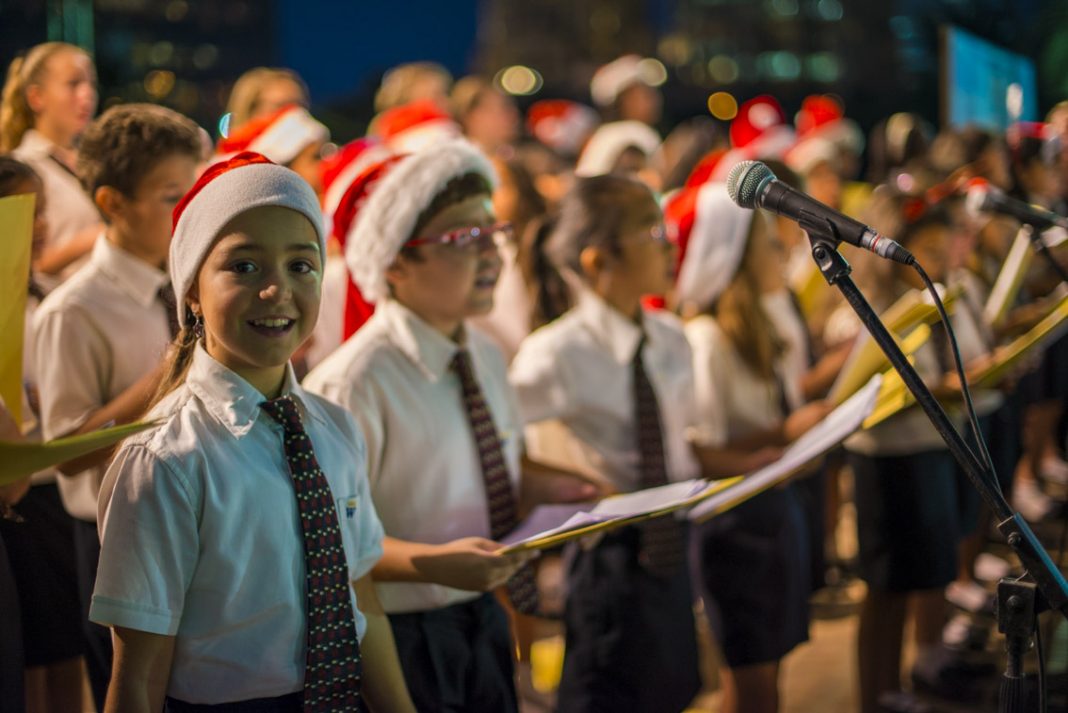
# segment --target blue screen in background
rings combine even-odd
[[[973,124],[1003,132],[1014,120],[1035,121],[1038,113],[1036,79],[1034,64],[1027,58],[1004,49],[957,28],[949,27],[946,31],[945,56],[948,123],[958,128]],[[1009,114],[1012,104],[1019,115]],[[1009,98],[1016,94],[1015,102]]]

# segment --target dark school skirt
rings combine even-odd
[[[31,667],[56,663],[82,655],[84,644],[74,551],[73,520],[63,507],[57,486],[53,483],[32,486],[26,495],[14,508],[24,521],[0,520],[0,533],[4,537],[21,605],[21,618],[24,644],[25,664]]]
[[[860,573],[870,588],[890,592],[903,592],[942,588],[955,579],[957,572],[957,546],[960,535],[958,491],[956,464],[948,450],[935,450],[920,453],[896,456],[870,456],[849,452],[849,461],[854,474],[859,553]]]
[[[808,639],[811,547],[804,509],[794,483],[784,487],[768,490],[696,528],[692,558],[711,625],[729,667],[735,668],[778,661],[795,647]]]
[[[607,535],[591,550],[570,547],[569,590],[565,611],[566,637],[564,667],[558,693],[558,713],[594,713],[626,711],[649,713],[677,713],[689,706],[700,687],[691,579],[684,563],[673,575],[662,577],[648,573],[639,562],[641,531],[634,526]]]

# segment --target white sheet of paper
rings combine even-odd
[[[773,486],[803,466],[827,452],[859,428],[874,408],[882,379],[882,375],[876,375],[859,391],[834,410],[821,422],[788,447],[779,460],[747,476],[738,484],[714,495],[693,508],[687,517],[692,521],[702,521],[711,517],[727,505],[747,498]]]
[[[549,536],[591,525],[613,520],[639,516],[675,506],[698,495],[712,485],[706,481],[695,479],[608,497],[595,504],[585,503],[542,505],[535,508],[531,513],[517,528],[500,540],[501,544],[512,546],[542,539]]]

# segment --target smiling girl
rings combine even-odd
[[[342,410],[299,388],[288,359],[310,333],[318,315],[324,242],[316,195],[297,174],[256,154],[245,153],[210,168],[175,209],[170,268],[182,326],[158,402],[149,415],[161,424],[124,445],[108,472],[101,495],[102,553],[91,618],[114,629],[115,665],[106,711],[202,711],[225,705],[225,711],[361,711],[367,702],[377,711],[411,711],[387,621],[381,613],[368,573],[381,554],[382,529],[369,498],[363,463],[363,441],[352,419]]]

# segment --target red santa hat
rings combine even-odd
[[[364,137],[348,143],[331,156],[323,160],[320,167],[323,196],[323,211],[324,223],[329,230],[334,221],[334,216],[342,197],[360,174],[373,165],[389,157],[391,153],[377,137]]]
[[[454,139],[396,159],[373,179],[366,176],[363,187],[353,186],[354,195],[344,195],[335,217],[335,235],[345,206],[351,203],[356,211],[344,236],[346,263],[353,281],[367,301],[374,303],[388,295],[386,273],[406,241],[411,238],[418,218],[450,181],[470,173],[484,177],[492,191],[498,184],[496,172],[484,154],[464,139]]]
[[[461,136],[461,128],[451,115],[432,99],[414,101],[394,108],[381,113],[374,121],[375,132],[390,150],[396,153],[415,153],[424,149]]]
[[[220,139],[216,148],[215,161],[223,161],[241,152],[253,152],[261,154],[277,164],[290,164],[309,144],[326,142],[329,138],[329,132],[326,126],[314,119],[307,110],[298,105],[288,105],[271,114],[251,120],[240,127],[228,136]]]
[[[656,131],[643,122],[632,120],[626,120],[607,123],[600,126],[589,139],[581,154],[575,169],[575,175],[582,177],[587,177],[607,174],[612,171],[620,157],[626,149],[634,147],[643,152],[647,157],[652,155],[660,145],[660,138]]]
[[[526,123],[529,133],[539,141],[565,156],[576,156],[600,120],[597,112],[592,108],[576,102],[560,99],[549,99],[536,102],[528,109]]]
[[[795,138],[794,130],[787,124],[785,115],[778,101],[769,95],[760,95],[743,103],[729,129],[732,148],[717,165],[713,178],[718,181],[725,181],[730,169],[740,161],[767,158],[781,159],[787,150],[793,145]]]
[[[308,218],[316,232],[321,256],[325,256],[325,237],[318,199],[310,185],[295,172],[272,162],[263,155],[251,152],[242,152],[226,160],[210,166],[173,209],[173,235],[170,246],[168,267],[177,302],[179,323],[185,326],[185,299],[205,258],[226,226],[238,215],[257,207],[278,206],[294,210]]]
[[[825,95],[811,95],[803,100],[801,108],[795,118],[797,133],[797,143],[786,155],[784,160],[795,171],[804,174],[823,161],[833,161],[843,149],[859,154],[865,145],[863,135],[856,123],[846,118],[842,106],[835,98]]]

